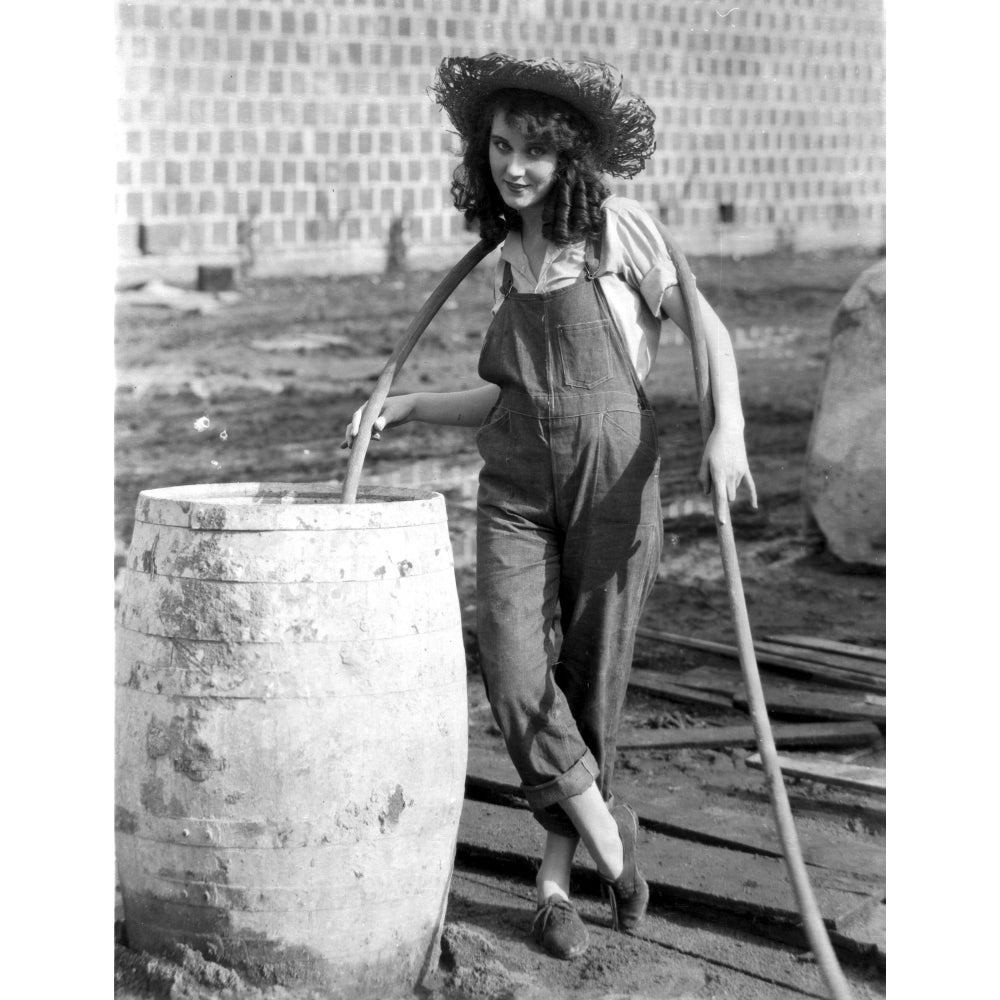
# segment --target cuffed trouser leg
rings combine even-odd
[[[570,836],[577,832],[559,804],[598,780],[604,797],[609,799],[617,729],[626,692],[638,617],[656,573],[660,548],[660,528],[628,529],[628,543],[619,548],[633,564],[608,575],[608,563],[588,554],[584,562],[600,566],[563,580],[564,633],[559,663],[555,665],[554,630],[560,587],[560,561],[554,540],[545,532],[495,519],[480,534],[480,595],[478,621],[481,667],[493,713],[521,779],[524,794],[539,823],[548,830]],[[601,544],[616,541],[613,532],[602,535]]]
[[[565,695],[557,683],[555,673],[555,624],[558,608],[560,561],[556,533],[503,510],[480,502],[477,547],[478,633],[482,674],[493,713],[521,781],[525,796],[538,821],[549,831],[575,837],[576,829],[557,803],[587,789],[601,770],[579,731]]]
[[[655,579],[660,555],[662,528],[655,526],[604,528],[599,538],[592,539],[594,547],[624,553],[630,566],[611,574],[600,570],[601,556],[590,552],[577,567],[572,544],[564,552],[564,581],[563,586],[564,634],[556,680],[565,696],[582,737],[592,751],[599,768],[599,782],[603,796],[610,801],[618,729],[626,695],[639,616]]]

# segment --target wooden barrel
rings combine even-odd
[[[181,942],[259,982],[320,984],[330,997],[381,997],[410,990],[437,960],[463,798],[467,748],[466,666],[444,499],[437,493],[379,487],[360,491],[357,505],[340,505],[338,489],[314,484],[222,484],[145,491],[139,499],[117,622],[116,785],[116,849],[129,946],[157,953]]]

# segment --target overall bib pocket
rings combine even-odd
[[[592,389],[613,378],[610,351],[611,328],[607,318],[578,323],[557,325],[556,348],[564,384],[569,387],[587,389]]]

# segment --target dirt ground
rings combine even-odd
[[[204,315],[126,303],[124,295],[117,310],[115,573],[124,565],[136,499],[141,489],[191,483],[338,480],[347,466],[339,446],[350,412],[363,403],[387,357],[440,275],[414,271],[397,276],[248,280],[239,301]],[[823,372],[830,322],[841,296],[876,255],[847,252],[691,261],[700,287],[736,337],[750,461],[759,494],[759,510],[739,501],[732,514],[754,635],[794,633],[881,647],[885,645],[885,574],[841,565],[805,529],[799,490],[812,415]],[[612,998],[777,998],[826,995],[815,967],[800,944],[776,942],[751,927],[662,905],[654,907],[643,936],[625,939],[609,934],[600,900],[581,897],[594,942],[583,962],[555,963],[523,940],[533,904],[524,878],[459,862],[449,907],[441,968],[428,988],[437,1000],[561,997]],[[734,641],[713,524],[698,512],[666,518],[664,563],[642,624],[683,635]],[[398,391],[473,386],[479,341],[488,321],[491,276],[482,266],[463,285],[425,334],[395,386]],[[691,367],[685,346],[666,341],[647,384],[660,426],[663,506],[703,503],[696,480],[700,449]],[[116,945],[116,996],[236,996],[284,1000],[291,992],[253,987],[193,955],[150,959]],[[621,755],[620,772],[653,798],[659,788],[723,788],[761,797],[763,780],[734,753],[689,751]],[[469,431],[412,425],[388,433],[370,449],[365,471],[376,475],[425,458],[469,465],[477,458]],[[853,823],[837,808],[851,797],[808,783],[790,783],[793,806],[803,805],[802,821],[817,837],[850,838],[884,848],[884,826]],[[677,705],[630,692],[624,726],[739,724],[747,719],[734,711]],[[674,673],[719,660],[709,655],[640,639],[634,666]],[[475,645],[470,646],[470,741],[495,738],[475,666]],[[884,996],[884,973],[868,962],[844,964],[858,997]],[[456,571],[464,615],[472,622],[475,574],[467,566]],[[446,491],[450,524],[467,524],[473,515],[470,500]],[[854,762],[885,766],[884,742],[854,757]]]

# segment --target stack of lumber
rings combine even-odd
[[[831,692],[814,685],[788,684],[765,678],[762,683],[770,717],[822,720],[867,720],[884,727],[886,720],[885,696],[851,692]],[[648,694],[686,703],[747,710],[747,698],[739,667],[728,668],[700,667],[675,676],[656,671],[633,668],[628,687]]]
[[[885,655],[884,651],[821,639],[810,639],[799,636],[774,636],[754,643],[756,658],[760,667],[817,680],[830,685],[873,691],[884,695],[886,688]],[[640,626],[636,633],[639,637],[718,654],[738,659],[737,647],[713,641],[694,638]]]
[[[809,682],[762,680],[769,718],[812,720],[808,725],[773,725],[776,747],[850,745],[852,741],[876,742],[886,725],[885,651],[825,640],[791,635],[773,637],[755,644],[755,653],[760,667],[805,675]],[[673,701],[750,711],[740,668],[734,663],[729,669],[705,666],[674,675],[643,669],[632,669],[629,688]],[[885,770],[829,761],[799,761],[785,757],[780,764],[784,774],[877,794],[885,794]],[[621,749],[666,749],[673,747],[756,746],[756,739],[751,726],[687,731],[626,736],[619,744]],[[736,648],[720,643],[640,627],[640,637],[708,651],[734,658],[739,656]],[[855,691],[824,691],[822,682]],[[747,759],[747,765],[760,767],[759,755]]]

